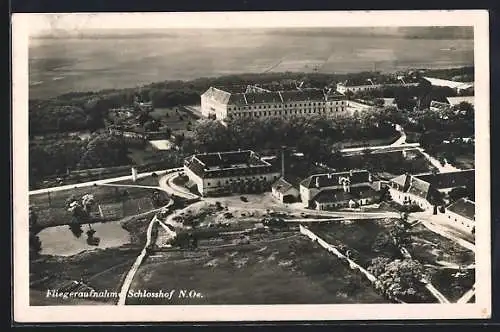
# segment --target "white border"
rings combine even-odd
[[[489,19],[487,10],[466,10],[462,11],[389,11],[367,12],[315,12],[163,13],[93,14],[16,14],[12,15],[13,67],[13,153],[14,255],[14,321],[19,322],[77,322],[85,318],[87,322],[112,322],[237,321],[320,320],[415,319],[448,319],[489,318],[491,314],[490,220],[489,129]],[[475,37],[474,48],[475,65],[476,151],[476,236],[478,244],[476,255],[476,304],[404,304],[309,305],[167,306],[55,306],[39,307],[29,306],[28,239],[28,114],[28,36],[51,26],[49,22],[56,22],[53,27],[64,29],[77,29],[82,26],[97,28],[120,28],[126,22],[126,28],[210,28],[307,27],[440,26],[474,26]]]

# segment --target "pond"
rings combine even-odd
[[[114,222],[92,224],[91,228],[95,231],[89,242],[87,232],[90,229],[88,225],[81,225],[82,234],[79,237],[75,236],[68,225],[45,228],[38,235],[42,244],[41,254],[44,255],[70,256],[86,250],[92,250],[98,248],[103,249],[113,247],[117,247],[129,243],[130,239],[129,234],[126,230],[122,228],[119,221],[112,221]]]

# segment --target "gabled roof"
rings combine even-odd
[[[409,193],[420,197],[426,199],[428,198],[430,189],[430,185],[429,183],[414,177],[411,177],[408,190],[406,191]]]
[[[241,105],[246,105],[247,103],[245,97],[243,93],[234,93],[233,95],[232,93],[229,99],[228,104],[240,106]]]
[[[231,93],[212,87],[211,87],[202,95],[208,97],[222,104],[228,104],[231,94]]]
[[[279,93],[277,92],[254,92],[250,93],[245,93],[244,95],[247,102],[247,104],[269,103],[281,103],[281,99]]]
[[[285,91],[281,91],[280,93],[283,99],[284,103],[296,101],[325,101],[325,95],[323,91],[319,89],[306,89],[308,90]]]
[[[447,207],[448,210],[471,220],[475,220],[475,202],[472,201],[465,198],[461,198]]]
[[[371,187],[369,186],[364,186],[362,187],[352,188],[351,191],[353,193],[359,198],[368,198],[375,197],[379,195],[379,193]]]
[[[356,199],[355,195],[351,194],[353,193],[346,192],[343,190],[325,190],[316,195],[313,200],[319,203],[340,202],[348,201],[352,199]]]
[[[454,106],[459,104],[462,102],[467,102],[474,106],[474,100],[475,102],[474,96],[458,96],[454,97],[447,97],[447,99],[450,105]]]
[[[299,184],[307,188],[320,188],[325,187],[336,186],[341,185],[340,180],[341,177],[349,179],[351,185],[360,183],[369,182],[370,178],[370,172],[366,170],[353,170],[353,171],[319,174],[312,175],[301,181]]]
[[[423,181],[427,182],[431,184],[437,189],[443,189],[461,187],[465,187],[469,186],[474,185],[475,179],[475,169],[465,170],[461,171],[451,172],[432,174],[426,174],[414,176]]]
[[[283,178],[281,178],[275,182],[272,186],[272,190],[273,189],[281,193],[285,193],[289,190],[293,188],[293,185],[288,182]]]
[[[405,191],[407,188],[409,183],[410,177],[410,175],[406,174],[402,174],[404,175],[400,175],[390,180],[390,182],[397,184],[403,188]]]

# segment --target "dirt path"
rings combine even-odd
[[[152,230],[154,225],[158,220],[155,214],[148,226],[145,246],[127,274],[121,287],[118,300],[117,305],[125,305],[129,289],[135,275],[142,262],[146,256],[147,252],[147,249],[151,242],[152,236]]]
[[[459,169],[453,166],[446,162],[443,166],[440,161],[426,153],[422,148],[420,148],[418,149],[421,153],[433,166],[437,168],[440,173],[454,172],[461,171],[461,169]]]
[[[475,295],[475,284],[471,289],[462,296],[456,303],[464,304],[469,302],[471,298]]]
[[[132,180],[132,175],[128,175],[126,176],[116,177],[99,180],[73,184],[41,189],[29,191],[29,195],[34,195],[43,193],[59,191],[68,190],[76,188],[86,187],[96,185],[108,184],[109,183],[128,180]],[[160,175],[182,170],[182,168],[172,168],[174,169],[161,170],[153,172],[149,172],[137,174],[137,178],[141,178],[150,176],[154,173]]]

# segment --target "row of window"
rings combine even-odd
[[[264,176],[252,176],[252,177],[229,179],[227,179],[219,181],[216,182],[217,186],[226,185],[230,184],[234,182],[242,181],[250,179],[255,180],[266,180],[266,177]],[[274,175],[276,176],[273,176],[273,180],[277,180],[278,176]],[[211,182],[207,182],[207,186],[211,186]]]
[[[460,222],[463,226],[470,227],[470,224],[465,222],[462,220],[460,220]],[[457,222],[457,218],[454,218],[454,221]],[[448,219],[451,219],[450,215],[448,215]]]
[[[272,105],[257,105],[253,107],[252,106],[236,107],[228,107],[228,110],[239,110],[260,109],[273,109],[281,108],[281,104],[276,104]],[[301,104],[303,103],[295,104],[283,105],[283,108],[292,107],[320,106],[324,106],[325,102],[314,102],[306,104],[308,103]],[[336,101],[335,105],[343,105],[346,103],[344,101],[338,102],[340,101]],[[334,103],[332,101],[331,103],[326,105],[334,105]]]
[[[302,110],[268,111],[264,111],[244,112],[240,113],[240,112],[230,114],[238,117],[250,117],[254,116],[258,117],[263,116],[289,115],[315,114],[325,114],[328,112],[326,108],[319,109],[313,108],[315,109]],[[337,112],[341,112],[346,109],[343,107],[336,107],[335,110]],[[334,112],[334,108],[329,108],[329,112]]]

